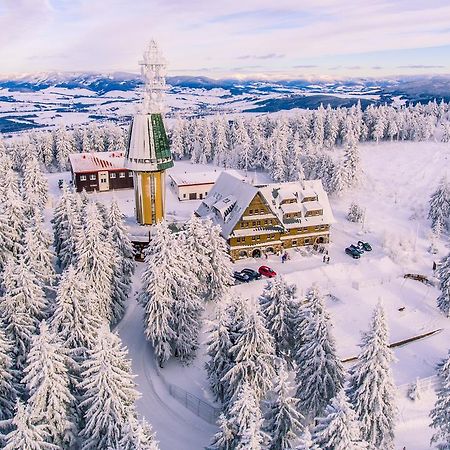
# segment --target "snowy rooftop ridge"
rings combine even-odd
[[[221,173],[221,171],[215,170],[214,171],[196,172],[190,172],[186,171],[183,173],[180,172],[170,173],[169,176],[174,182],[178,186],[186,186],[202,184],[214,184],[217,180]],[[241,178],[243,181],[245,177],[239,175],[239,173],[232,169],[227,171],[227,172],[236,177]]]
[[[125,170],[125,161],[123,152],[95,152],[93,153],[77,153],[69,154],[69,158],[73,172],[75,173],[94,172],[105,170],[111,171],[118,170]]]

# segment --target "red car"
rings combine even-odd
[[[260,267],[259,267],[258,271],[260,274],[265,276],[269,278],[275,277],[277,275],[275,271],[269,267],[267,266],[262,266]]]

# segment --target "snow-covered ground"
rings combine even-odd
[[[250,259],[236,263],[237,268],[249,267],[256,268],[263,264],[269,265],[298,286],[299,294],[316,282],[327,295],[327,303],[332,319],[339,355],[344,358],[357,355],[361,331],[366,329],[374,305],[381,298],[386,309],[393,342],[438,329],[443,330],[432,336],[394,349],[397,360],[393,366],[394,376],[398,386],[399,418],[397,429],[397,449],[423,450],[429,447],[430,434],[428,413],[434,402],[434,392],[429,377],[433,376],[436,363],[446,355],[450,346],[450,322],[437,311],[434,303],[439,290],[416,281],[403,279],[404,273],[417,273],[432,277],[432,263],[449,252],[449,244],[443,240],[437,243],[439,253],[435,256],[427,252],[430,242],[429,224],[426,219],[428,198],[449,166],[450,145],[431,142],[409,143],[386,143],[361,145],[363,173],[363,181],[360,188],[337,199],[330,199],[337,222],[332,229],[332,242],[329,247],[330,263],[324,264],[320,255],[303,256],[295,250],[290,250],[291,259],[282,265],[279,257],[273,255],[267,260]],[[125,317],[118,327],[120,335],[129,349],[142,398],[139,402],[139,410],[153,425],[163,450],[199,450],[208,444],[215,428],[190,412],[169,395],[168,382],[176,385],[211,404],[211,399],[203,366],[205,357],[203,345],[197,359],[189,367],[183,367],[176,361],[172,361],[159,372],[153,361],[152,352],[143,335],[141,309],[135,302],[134,295],[139,288],[139,276],[143,265],[138,262],[133,294]],[[179,202],[172,190],[167,188],[167,214],[169,219],[184,220],[198,205],[197,201]],[[92,194],[100,201],[108,203],[113,196],[118,200],[131,225],[133,221],[133,193],[131,190]],[[361,239],[370,242],[373,247],[373,252],[364,254],[360,260],[353,260],[344,253],[344,247]],[[351,201],[356,201],[367,211],[364,225],[350,223],[345,219]],[[265,280],[233,287],[236,294],[257,298],[263,289]],[[423,390],[421,398],[413,402],[406,397],[407,384],[423,378]],[[202,171],[206,167],[176,161],[174,171]],[[58,196],[57,182],[59,178],[68,177],[68,173],[49,175],[52,195]],[[205,317],[214,317],[214,307],[208,307]],[[265,174],[255,174],[259,181],[266,179]],[[205,332],[201,337],[202,344],[207,337]]]

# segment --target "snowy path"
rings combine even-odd
[[[130,299],[125,316],[116,329],[120,335],[129,352],[129,356],[132,360],[133,372],[136,376],[137,387],[142,396],[137,403],[138,412],[151,423],[159,441],[161,450],[201,450],[208,444],[215,431],[215,427],[208,424],[193,414],[170,396],[166,386],[158,373],[152,349],[144,337],[142,322],[143,311],[136,301],[133,294]]]

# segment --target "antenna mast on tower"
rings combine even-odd
[[[143,110],[143,114],[160,113],[164,113],[164,92],[166,88],[165,77],[166,61],[162,55],[155,40],[153,38],[144,52],[143,60],[139,61],[141,68],[141,73],[143,77],[145,85],[144,87]]]

